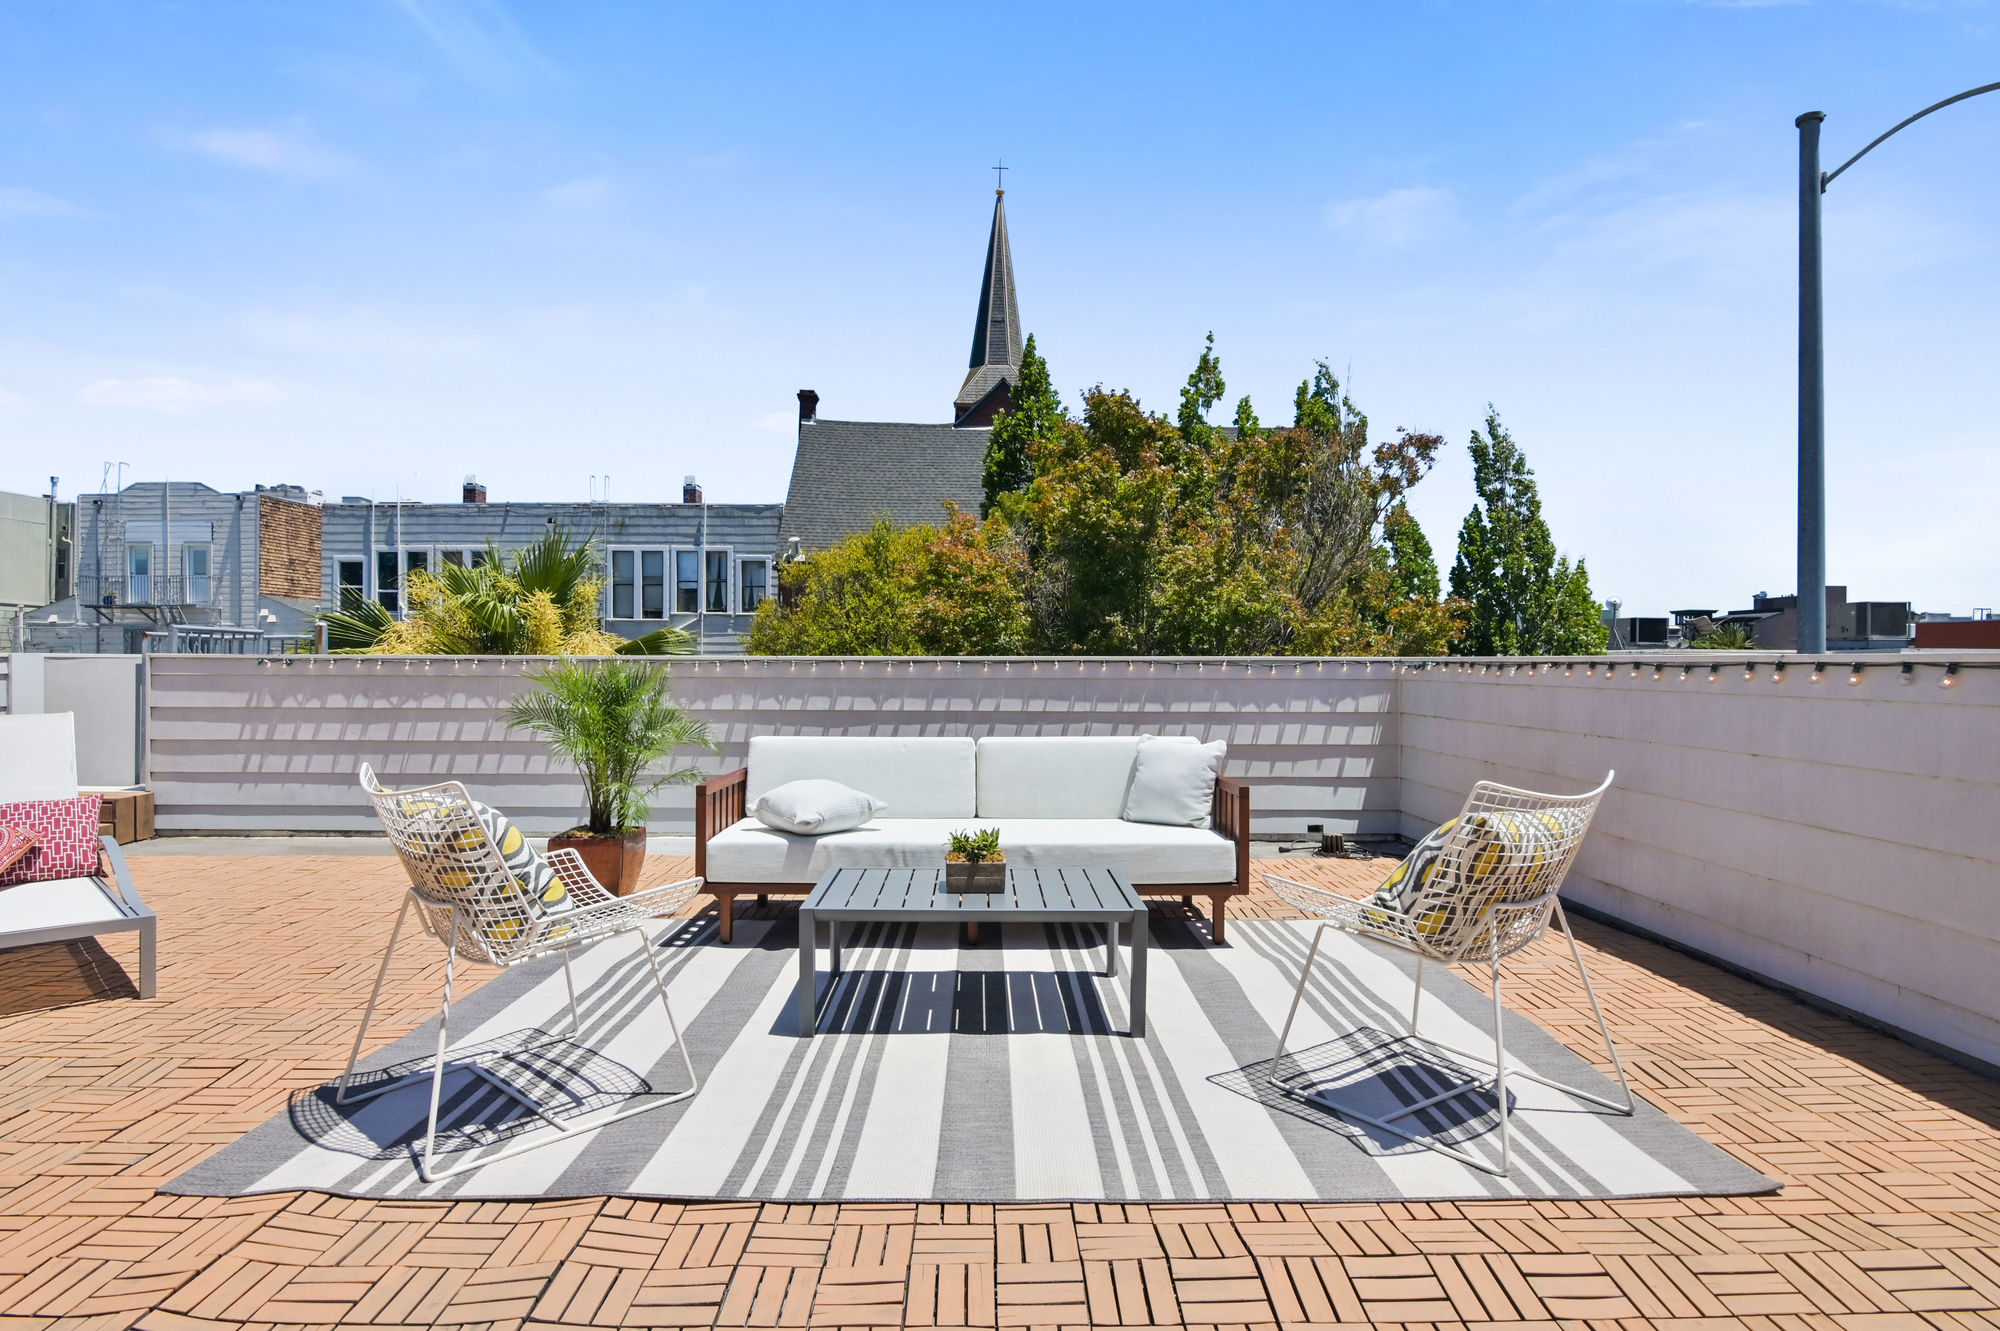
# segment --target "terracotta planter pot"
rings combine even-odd
[[[548,843],[549,851],[567,848],[577,851],[592,875],[605,890],[616,896],[628,895],[638,888],[646,851],[647,831],[643,827],[626,831],[622,836],[586,836],[567,833],[551,837]]]

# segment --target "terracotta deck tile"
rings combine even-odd
[[[1693,1129],[1790,1184],[1774,1197],[1435,1204],[778,1205],[597,1199],[554,1202],[381,1202],[296,1194],[234,1199],[163,1197],[154,1188],[283,1108],[290,1091],[337,1074],[401,883],[393,858],[136,857],[135,869],[164,922],[160,1000],[135,1000],[124,939],[0,952],[0,1011],[11,1039],[0,1059],[0,1326],[196,1328],[294,1325],[672,1327],[1390,1327],[1527,1331],[2000,1331],[2000,1085],[1662,948],[1581,921],[1577,926],[1636,1090]],[[1509,962],[1509,1001],[1603,1068],[1567,956],[1543,946]],[[412,958],[387,987],[373,1038],[384,1044],[431,1016],[441,966]],[[1388,864],[1294,860],[1287,870],[1357,894],[1374,886]],[[1238,904],[1242,918],[1282,918],[1285,907],[1260,891]],[[649,882],[687,872],[686,862],[654,857]],[[355,893],[374,889],[384,909],[354,911]],[[743,913],[774,916],[797,906],[776,901]]]

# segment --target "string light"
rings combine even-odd
[[[1914,683],[1914,662],[1904,661],[1901,665],[1901,683],[1906,686]]]
[[[1706,682],[1713,683],[1719,682],[1719,664],[1712,664],[1709,669]]]
[[[1939,682],[1939,687],[1948,689],[1954,687],[1959,668],[1958,663],[1949,663],[1945,667]]]
[[[1782,683],[1784,678],[1785,662],[1781,660],[1774,664],[1772,679],[1773,683]]]
[[[1859,685],[1862,681],[1863,666],[1859,663],[1852,663],[1850,667],[1850,673],[1847,681],[1850,686]]]
[[[1754,679],[1755,663],[1746,663],[1744,670],[1743,678],[1747,681]]]
[[[1825,663],[1821,662],[1816,662],[1812,668],[1809,678],[1811,682],[1817,683],[1821,680],[1826,668]]]

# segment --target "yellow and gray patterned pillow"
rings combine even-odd
[[[419,840],[432,849],[415,859],[411,868],[432,891],[448,895],[470,916],[475,928],[494,943],[513,944],[526,938],[535,941],[560,938],[571,930],[559,917],[576,910],[561,878],[506,815],[476,800],[466,805],[425,795],[403,797],[401,810],[410,817],[443,819],[445,825]],[[499,852],[506,876],[496,884],[485,844],[488,838]]]
[[[1454,931],[1462,920],[1483,915],[1494,901],[1522,899],[1535,887],[1534,875],[1561,846],[1563,834],[1560,819],[1543,811],[1485,811],[1469,817],[1465,844],[1450,867],[1443,863],[1443,853],[1459,820],[1448,820],[1423,838],[1371,898],[1369,912],[1391,912],[1408,920],[1422,938],[1435,938]],[[1456,872],[1461,878],[1449,898],[1425,900],[1426,894],[1435,884],[1438,872]],[[1375,923],[1394,926],[1378,914]]]

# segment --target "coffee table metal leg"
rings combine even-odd
[[[1133,914],[1130,925],[1132,954],[1129,981],[1130,1035],[1141,1038],[1145,1033],[1145,1014],[1148,944],[1150,929],[1148,912],[1143,908]]]
[[[810,1038],[816,1033],[816,954],[818,939],[818,921],[813,913],[800,910],[798,930],[799,950],[799,972],[796,994],[798,1033],[801,1037]]]
[[[828,920],[830,962],[829,966],[830,974],[837,975],[842,971],[842,946],[840,930],[841,924],[838,919]]]
[[[1104,973],[1108,979],[1117,975],[1117,962],[1119,946],[1120,922],[1113,920],[1105,923],[1106,941],[1106,964]]]

